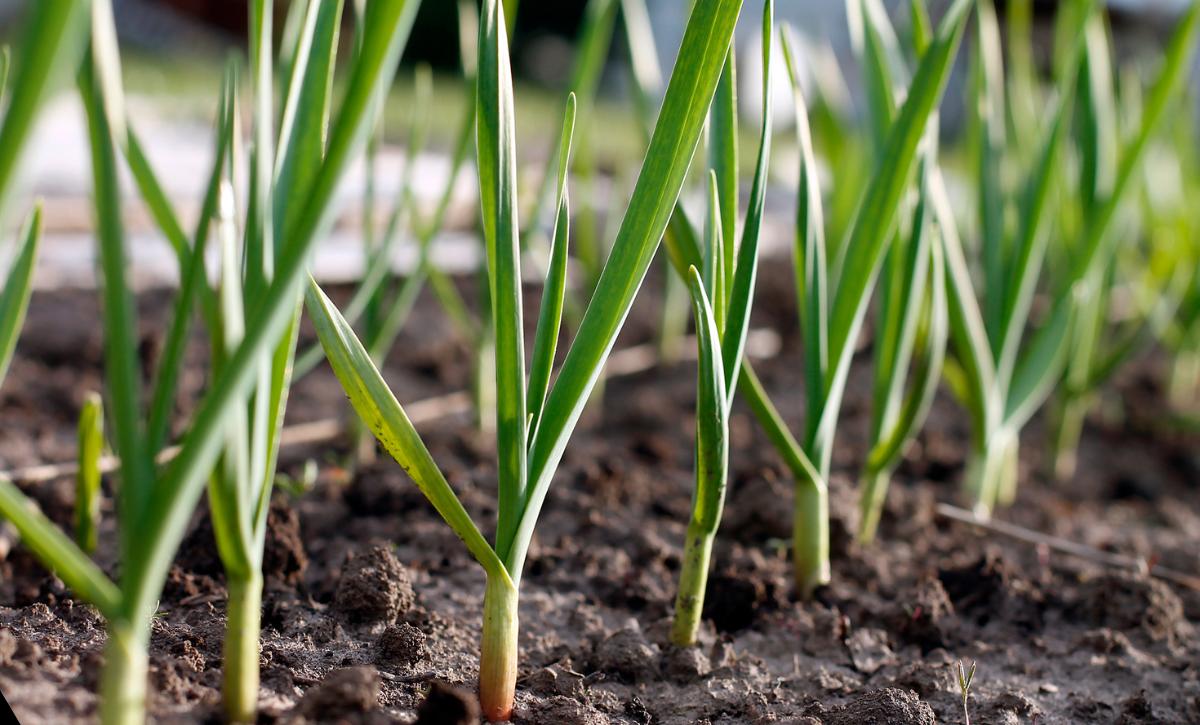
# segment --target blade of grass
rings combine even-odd
[[[355,59],[337,121],[333,124],[327,154],[311,191],[300,206],[304,210],[298,221],[284,229],[277,273],[263,301],[248,317],[247,335],[197,410],[190,433],[179,454],[164,474],[161,489],[167,493],[154,499],[141,534],[159,545],[136,552],[128,561],[131,579],[128,590],[133,611],[152,611],[170,562],[205,479],[221,448],[221,431],[235,402],[249,391],[258,357],[274,347],[294,317],[294,306],[309,250],[320,233],[332,222],[332,195],[353,153],[360,148],[369,126],[370,110],[382,79],[390,79],[409,31],[417,3],[411,2],[372,3],[368,7],[368,37],[361,55]]]
[[[559,166],[558,170],[557,215],[553,236],[549,269],[544,285],[531,360],[528,392],[527,413],[530,419],[529,434],[531,439],[536,428],[549,385],[561,324],[566,284],[570,220],[568,189],[568,169],[576,114],[577,96],[573,93],[569,95],[558,151]]]
[[[526,499],[527,440],[526,387],[520,264],[520,237],[517,207],[516,134],[512,95],[512,82],[504,20],[498,0],[485,0],[480,26],[477,119],[477,151],[483,224],[486,242],[493,327],[495,332],[497,441],[499,456],[499,499],[496,550],[502,560],[506,557]]]
[[[78,467],[75,492],[75,541],[82,552],[88,555],[94,554],[98,543],[97,531],[100,513],[101,473],[99,464],[104,445],[103,418],[103,408],[99,394],[92,392],[87,396],[77,425],[77,455]]]
[[[32,290],[32,278],[41,237],[42,223],[42,213],[40,204],[35,207],[20,232],[20,246],[5,279],[4,287],[0,294],[0,382],[4,379],[11,361],[26,314]]]
[[[599,375],[671,216],[699,137],[741,6],[740,0],[716,0],[695,5],[645,162],[611,253],[557,380],[547,398],[538,430],[530,449],[528,497],[512,552],[506,559],[510,572],[521,571],[537,517],[571,432]]]
[[[941,98],[963,31],[972,0],[956,0],[943,19],[936,37],[921,62],[899,114],[889,133],[885,153],[886,165],[873,177],[847,242],[845,261],[832,302],[829,330],[830,374],[825,385],[826,394],[814,412],[819,422],[814,430],[819,470],[827,468],[836,421],[854,344],[866,312],[870,289],[877,275],[885,245],[892,231],[900,201],[915,166],[917,149],[937,101]]]
[[[153,494],[154,476],[141,422],[141,379],[137,351],[137,319],[126,277],[128,266],[122,222],[120,217],[121,201],[113,136],[104,107],[101,85],[93,72],[91,57],[85,59],[80,79],[80,89],[86,111],[92,156],[94,205],[101,271],[102,307],[105,331],[105,368],[115,447],[121,460],[127,463],[122,470],[122,494],[119,498],[121,520],[127,524],[122,527],[122,554],[127,557],[137,545],[134,535]]]
[[[746,338],[749,329],[751,305],[756,284],[759,247],[765,208],[772,140],[773,111],[772,102],[772,58],[774,33],[774,0],[768,0],[764,4],[762,24],[762,62],[763,72],[760,140],[743,233],[735,257],[727,252],[726,259],[736,266],[728,270],[728,310],[722,330],[722,357],[726,366],[725,389],[732,396],[739,378]],[[734,245],[731,238],[726,246]]]
[[[78,546],[52,522],[44,516],[20,490],[7,479],[0,477],[0,516],[12,523],[20,534],[23,542],[41,561],[48,565],[75,595],[95,606],[106,619],[121,617],[123,602],[121,591]]]
[[[306,307],[329,358],[330,362],[356,410],[388,451],[400,464],[441,516],[462,540],[490,577],[508,578],[505,567],[473,522],[435,463],[414,427],[348,324],[314,281],[310,280],[306,294]]]
[[[698,357],[695,458],[695,485],[673,622],[670,639],[677,646],[695,645],[703,606],[713,541],[722,516],[728,473],[728,395],[725,388],[725,366],[721,352],[721,336],[699,272],[693,266],[689,271],[689,286],[696,318]]]

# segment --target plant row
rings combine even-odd
[[[829,581],[829,482],[845,392],[864,337],[869,339],[871,407],[868,456],[861,462],[859,540],[874,540],[891,479],[944,383],[971,418],[971,448],[963,485],[979,516],[1016,499],[1021,433],[1037,412],[1050,408],[1057,476],[1071,476],[1083,422],[1105,382],[1139,353],[1158,346],[1172,363],[1171,396],[1184,417],[1200,385],[1200,241],[1191,202],[1200,197],[1200,163],[1183,87],[1200,21],[1200,3],[1189,4],[1152,68],[1117,68],[1106,15],[1094,0],[1062,2],[1048,70],[1034,56],[1031,0],[1006,2],[1007,47],[991,0],[954,0],[935,26],[923,0],[910,0],[898,29],[879,0],[846,0],[865,96],[858,111],[845,98],[845,78],[813,63],[790,28],[775,26],[772,0],[761,12],[762,103],[752,164],[742,163],[735,35],[742,0],[696,0],[672,72],[664,85],[643,0],[588,0],[557,143],[537,185],[519,194],[516,115],[508,43],[517,1],[459,2],[465,107],[432,212],[421,208],[414,162],[429,137],[432,76],[419,68],[406,120],[408,148],[399,192],[384,214],[373,181],[389,91],[420,2],[408,0],[293,0],[280,29],[268,0],[249,2],[249,58],[230,61],[223,78],[214,132],[214,158],[195,224],[187,230],[149,162],[126,106],[110,0],[45,0],[31,5],[0,125],[0,203],[9,197],[21,152],[47,97],[73,79],[87,115],[105,362],[105,395],[89,398],[79,421],[79,469],[73,538],[45,518],[15,484],[0,476],[0,511],[38,558],[108,622],[99,711],[106,724],[144,721],[150,629],[167,572],[204,492],[227,585],[223,702],[230,722],[256,718],[263,553],[289,388],[327,360],[357,414],[358,459],[382,449],[395,458],[485,571],[478,696],[489,720],[510,718],[517,684],[519,586],[542,508],[580,415],[602,387],[606,361],[661,244],[667,262],[659,347],[665,360],[679,352],[691,307],[697,352],[695,482],[670,639],[678,646],[695,646],[731,467],[729,416],[740,397],[794,478],[793,567],[802,598]],[[427,286],[473,352],[476,421],[496,437],[496,513],[493,535],[465,509],[378,369]],[[806,418],[794,428],[784,420],[745,354],[769,185],[795,177],[794,264]],[[123,165],[177,259],[179,284],[157,359],[139,356],[119,179]],[[597,203],[594,107],[604,60],[621,33],[637,126],[644,131],[645,153],[628,162],[632,184],[605,209]],[[369,168],[363,207],[365,274],[340,310],[309,274],[311,251],[336,220],[335,191],[360,154]],[[478,182],[481,304],[473,308],[431,257],[459,176],[473,163]],[[0,376],[11,359],[27,304],[43,219],[35,207],[21,233],[0,301]],[[107,445],[121,462],[114,481],[117,576],[97,565],[100,458]],[[177,414],[185,348],[202,328],[208,351],[208,385],[186,421]],[[965,54],[968,67],[963,137],[943,152],[939,109],[955,63]],[[773,88],[784,77],[796,121],[792,170],[775,169]],[[524,266],[544,277],[532,344],[525,344]],[[403,279],[391,278],[388,262],[403,242],[416,246],[417,264]],[[306,312],[320,343],[300,350],[298,328]],[[347,10],[355,17],[349,39],[340,38]],[[703,203],[684,205],[690,188]]]

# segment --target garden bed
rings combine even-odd
[[[964,714],[953,667],[958,660],[979,662],[969,704],[973,722],[1194,722],[1200,719],[1200,591],[1062,554],[938,516],[936,503],[957,502],[968,437],[966,415],[943,393],[896,476],[875,548],[854,544],[855,474],[863,458],[871,392],[866,367],[853,369],[835,454],[831,496],[833,582],[808,603],[793,600],[786,543],[791,531],[791,493],[786,471],[740,404],[731,420],[731,479],[699,650],[676,650],[666,644],[692,485],[694,368],[683,362],[610,382],[567,449],[528,560],[522,593],[517,721],[531,723],[961,723]],[[473,708],[484,573],[387,455],[354,474],[343,468],[348,441],[284,453],[283,469],[297,475],[311,456],[321,465],[316,485],[303,493],[278,491],[266,554],[260,721],[383,722],[419,722],[455,722],[456,710]],[[1125,413],[1088,425],[1074,483],[1054,486],[1045,480],[1043,427],[1036,421],[1022,441],[1021,498],[998,518],[1102,549],[1141,556],[1193,576],[1200,576],[1197,438],[1162,429],[1167,416],[1153,360],[1131,366],[1106,393]],[[0,555],[0,688],[22,722],[83,722],[92,717],[105,626],[95,611],[77,601],[5,532]],[[74,457],[74,420],[86,392],[100,387],[101,337],[94,292],[36,294],[16,358],[1,393],[0,465],[6,470]],[[223,578],[207,522],[200,516],[176,560],[152,633],[150,713],[161,721],[207,722],[218,718],[224,611]],[[467,387],[469,354],[426,294],[383,372],[404,404]],[[493,444],[460,416],[421,426],[434,456],[476,520],[494,520]],[[781,355],[756,365],[783,414],[796,421],[804,403],[788,265],[764,264],[755,322],[783,334]],[[345,411],[342,392],[324,365],[292,389],[289,423],[320,419]],[[57,523],[69,527],[73,486],[69,477],[25,487]],[[654,289],[636,303],[620,345],[648,342],[657,324]],[[145,330],[165,330],[162,292],[140,297]],[[203,351],[198,348],[183,387],[197,392],[203,384]],[[106,505],[101,542],[112,542],[112,510]],[[97,559],[112,573],[115,552],[102,549]],[[142,350],[152,356],[158,341],[145,333]]]

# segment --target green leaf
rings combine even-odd
[[[35,503],[27,497],[7,478],[0,477],[0,516],[8,520],[18,531],[24,544],[80,598],[96,607],[107,620],[118,619],[122,614],[122,594],[118,588],[90,558],[65,534],[39,511]]]
[[[1005,161],[1005,84],[1001,35],[992,0],[979,0],[975,65],[976,100],[974,104],[978,125],[976,154],[980,235],[984,281],[983,311],[992,349],[999,355],[1008,300],[1009,250],[1004,221],[1007,199],[1000,179]],[[1059,98],[1059,113],[1054,115],[1056,129],[1061,123],[1061,113],[1070,107],[1065,98]],[[1025,224],[1025,229],[1037,233],[1038,225]],[[1053,142],[1061,137],[1052,131],[1048,137]],[[1052,143],[1045,148],[1052,150],[1057,147]]]
[[[984,440],[994,424],[999,424],[1001,402],[995,391],[995,362],[961,242],[945,183],[939,168],[935,166],[931,169],[929,193],[944,253],[950,338],[953,343],[956,359],[953,364],[947,363],[945,372],[948,381],[970,414],[975,440]]]
[[[101,480],[100,459],[104,449],[103,409],[100,395],[93,392],[87,396],[79,418],[77,430],[77,465],[75,496],[75,541],[82,552],[89,555],[94,554],[97,546],[97,531],[100,513]]]
[[[1054,189],[1053,184],[1070,118],[1073,80],[1066,80],[1061,84],[1055,110],[1045,134],[1036,165],[1026,183],[1025,193],[1020,209],[1020,231],[1016,240],[1009,278],[1004,283],[1007,295],[1000,310],[1000,327],[995,338],[1001,346],[996,349],[998,383],[1007,388],[1013,370],[1039,277],[1042,270],[1048,240],[1042,229]],[[1076,77],[1081,55],[1077,53],[1070,69],[1071,78]]]
[[[250,490],[250,421],[243,400],[239,400],[224,427],[225,446],[220,462],[209,483],[209,503],[215,537],[222,562],[234,578],[243,579],[254,572],[250,554],[253,549],[251,494]],[[217,235],[220,265],[220,282],[218,293],[220,304],[220,350],[213,351],[215,375],[219,376],[227,360],[244,338],[246,325],[243,301],[242,257],[238,248],[238,234],[232,176],[227,168],[219,193]]]
[[[234,125],[233,118],[236,108],[234,79],[227,73],[217,127],[214,159],[199,217],[194,245],[189,247],[185,238],[183,242],[180,272],[181,287],[176,299],[161,357],[155,375],[147,426],[148,449],[155,455],[166,445],[180,376],[191,328],[191,318],[196,299],[214,297],[206,276],[205,257],[211,220],[215,216],[220,184],[231,144]],[[164,194],[162,198],[160,225],[164,230],[179,224]],[[208,317],[210,333],[214,338],[219,327],[215,303]],[[149,189],[160,189],[147,163],[142,167],[150,184],[143,187],[143,194]],[[131,160],[142,153],[139,149],[129,155],[131,168],[136,164]],[[131,151],[137,147],[131,130],[129,135]]]
[[[353,155],[359,151],[370,127],[371,109],[377,101],[379,84],[390,81],[412,24],[416,2],[369,3],[367,10],[366,38],[350,72],[337,120],[333,124],[326,155],[311,191],[300,205],[299,220],[284,229],[276,274],[261,305],[251,311],[246,336],[199,406],[179,455],[163,475],[160,489],[166,493],[156,496],[139,536],[158,544],[137,551],[126,561],[130,606],[134,612],[151,612],[207,475],[221,450],[223,426],[252,386],[261,357],[272,351],[295,318],[295,307],[308,255],[315,240],[332,223],[334,193]]]
[[[715,313],[719,332],[723,329],[725,304],[727,298],[725,288],[726,275],[724,266],[725,260],[723,231],[724,227],[721,208],[720,183],[715,170],[709,170],[707,189],[708,209],[707,222],[704,229],[704,255],[702,276],[707,294],[720,311]]]
[[[105,368],[115,447],[122,464],[122,483],[118,500],[122,526],[122,554],[127,557],[138,542],[138,528],[153,492],[154,474],[142,427],[142,404],[141,373],[137,349],[137,318],[126,276],[128,265],[121,215],[122,206],[114,140],[102,96],[103,90],[93,71],[91,58],[85,60],[79,83],[87,118],[92,159],[94,206],[102,295],[102,307],[105,335]]]
[[[1123,151],[1110,194],[1096,209],[1089,219],[1076,263],[1073,268],[1073,280],[1084,279],[1088,270],[1095,264],[1112,221],[1132,182],[1152,136],[1160,123],[1168,107],[1176,97],[1194,51],[1197,34],[1200,29],[1200,3],[1192,2],[1179,21],[1164,51],[1163,64],[1155,81],[1146,97],[1140,125]],[[1063,296],[1062,301],[1066,302],[1070,299]]]
[[[798,73],[798,58],[790,33],[783,33],[784,56],[790,75],[797,121],[798,144],[800,149],[800,165],[794,258],[800,326],[804,341],[806,397],[812,410],[823,397],[828,367],[828,299],[827,262],[823,212],[819,173],[813,146],[807,108]],[[809,425],[816,426],[816,416],[810,416]]]
[[[568,99],[557,157],[559,161],[557,203],[558,212],[553,235],[549,269],[544,285],[530,367],[527,410],[530,421],[530,439],[536,429],[549,385],[559,335],[565,296],[570,222],[570,213],[568,193],[568,171],[576,114],[576,97],[572,92]]]
[[[918,59],[925,53],[931,41],[933,33],[933,26],[925,0],[910,0],[911,45],[914,57]]]
[[[936,37],[922,60],[903,106],[889,132],[882,163],[871,181],[845,247],[845,260],[832,302],[829,330],[830,368],[814,438],[820,445],[819,468],[823,469],[832,447],[827,444],[832,438],[855,342],[868,306],[870,294],[905,191],[915,165],[917,151],[935,107],[942,95],[964,28],[972,0],[956,0],[943,19]]]
[[[1016,367],[1004,412],[1004,424],[1018,431],[1041,406],[1059,381],[1066,362],[1069,347],[1062,342],[1068,339],[1073,315],[1071,306],[1060,306],[1054,313],[1035,333],[1024,355]]]
[[[414,427],[349,325],[314,281],[310,280],[306,294],[306,306],[331,365],[356,411],[389,453],[393,456],[447,523],[463,541],[488,575],[509,579],[504,565],[475,525],[437,466]]]
[[[11,361],[27,310],[32,288],[32,277],[41,236],[42,224],[41,204],[37,204],[20,232],[21,244],[5,279],[4,287],[0,294],[0,383],[4,378]]]
[[[252,142],[250,159],[248,201],[244,229],[245,239],[244,290],[247,304],[256,304],[274,272],[275,260],[275,233],[279,227],[272,220],[274,155],[274,113],[273,30],[274,0],[252,0],[249,4],[249,51],[253,93]],[[256,451],[261,448],[261,444],[252,444]],[[255,433],[256,440],[261,440],[261,433]],[[269,368],[264,367],[263,377]]]
[[[723,243],[720,267],[722,277],[719,281],[719,288],[726,291],[730,288],[734,271],[736,248],[739,194],[738,108],[737,104],[736,53],[734,41],[729,48],[724,67],[710,109],[708,137],[709,166],[715,174],[717,205],[713,217],[720,219],[720,239]],[[718,322],[718,330],[724,331],[724,299],[714,297],[712,301]]]
[[[720,520],[723,507],[728,468],[728,397],[725,387],[725,368],[721,353],[720,336],[713,311],[705,294],[704,283],[699,272],[693,266],[689,272],[689,288],[692,298],[696,324],[699,363],[697,379],[695,474],[696,486],[692,511],[693,520],[705,531],[715,531]]]
[[[535,523],[570,434],[600,374],[669,221],[701,133],[741,5],[741,0],[715,0],[695,5],[684,36],[679,56],[645,161],[612,250],[556,382],[548,396],[540,424],[530,449],[528,497],[513,549],[506,559],[510,572],[521,571]]]
[[[27,145],[26,141],[46,100],[72,77],[87,47],[89,3],[76,0],[42,0],[28,5],[27,18],[20,32],[22,39],[9,86],[11,93],[0,130],[0,213],[7,205],[20,157]]]
[[[750,325],[750,314],[756,282],[759,246],[763,221],[771,151],[773,117],[772,108],[772,52],[774,33],[773,13],[775,0],[768,0],[764,5],[762,24],[763,105],[759,147],[742,238],[737,250],[736,265],[729,273],[727,312],[722,329],[722,354],[726,369],[725,389],[731,397],[735,390],[744,352],[745,341]],[[726,246],[733,245],[730,239]]]
[[[330,110],[332,77],[342,15],[344,0],[309,0],[295,53],[279,130],[278,153],[275,160],[274,227],[282,230],[289,221],[288,212],[295,216],[300,212],[294,208],[294,198],[302,198],[312,185],[325,153],[326,134]]]
[[[872,418],[872,437],[875,441],[896,426],[920,325],[927,307],[926,300],[933,255],[929,215],[927,168],[920,171],[921,191],[912,218],[911,233],[895,241],[884,262],[885,289],[881,289],[879,325],[875,332],[874,384]],[[923,166],[931,161],[922,161]]]
[[[517,207],[516,134],[507,41],[502,10],[498,0],[486,0],[481,24],[477,106],[477,154],[483,223],[487,251],[492,317],[495,334],[499,500],[496,552],[505,559],[525,503],[527,452],[526,388],[520,262],[520,239]]]
[[[923,315],[924,343],[916,354],[911,385],[887,435],[879,438],[869,455],[866,465],[869,470],[886,470],[897,464],[906,444],[912,439],[923,424],[932,405],[942,373],[948,336],[948,318],[943,251],[940,242],[929,245],[930,266],[928,283],[929,291]]]
[[[885,9],[879,0],[853,0],[861,4],[863,40],[862,59],[870,121],[871,135],[877,155],[883,153],[896,108],[906,72],[896,36]]]

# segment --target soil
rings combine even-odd
[[[569,447],[545,507],[522,583],[518,723],[846,723],[958,723],[964,718],[954,668],[958,660],[979,662],[969,704],[974,723],[1183,723],[1200,721],[1200,592],[1144,576],[1116,571],[938,518],[935,503],[959,501],[968,423],[953,401],[942,397],[894,479],[876,547],[855,545],[855,472],[862,459],[869,411],[869,370],[865,354],[851,376],[831,481],[833,582],[804,603],[794,598],[788,577],[789,478],[744,407],[732,419],[731,480],[698,649],[673,649],[666,638],[690,500],[694,366],[683,362],[607,383],[602,404],[586,416]],[[310,458],[321,466],[315,486],[276,494],[268,545],[261,656],[262,722],[471,723],[480,719],[474,698],[483,572],[396,464],[386,458],[352,471],[345,438],[332,445],[284,451],[283,470],[298,476]],[[1022,484],[1018,504],[1000,514],[1005,520],[1101,548],[1141,555],[1194,575],[1200,574],[1200,440],[1161,429],[1165,413],[1154,359],[1140,362],[1104,392],[1104,411],[1086,426],[1078,476],[1068,485],[1047,481],[1043,423],[1035,420],[1022,442]],[[77,601],[5,531],[0,534],[0,689],[23,722],[77,722],[92,718],[105,628],[94,611]],[[28,325],[0,398],[0,470],[73,458],[74,421],[85,394],[101,385],[101,341],[93,292],[62,292],[34,297]],[[161,723],[218,720],[224,583],[204,514],[200,513],[171,573],[152,632],[151,713]],[[384,369],[401,402],[466,388],[469,353],[427,294]],[[423,426],[427,443],[466,507],[487,528],[495,517],[494,444],[464,416]],[[756,322],[784,334],[781,355],[756,365],[787,419],[800,421],[803,395],[787,265],[764,265]],[[295,386],[289,411],[291,423],[322,418],[345,408],[337,383],[323,366]],[[26,487],[52,519],[69,526],[73,483],[64,479]],[[144,355],[152,360],[166,309],[164,292],[142,295]],[[656,319],[656,289],[637,303],[620,345],[650,340]],[[98,563],[114,572],[112,503],[106,504]],[[203,349],[197,345],[183,387],[192,396],[203,387]]]

